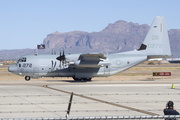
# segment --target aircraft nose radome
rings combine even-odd
[[[17,67],[14,65],[12,65],[8,67],[8,71],[11,72],[17,72]]]

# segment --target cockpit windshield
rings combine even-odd
[[[26,62],[26,57],[22,57],[24,58],[20,58],[17,62],[17,64],[20,62]]]

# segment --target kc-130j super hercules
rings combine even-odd
[[[65,55],[63,50],[63,54],[59,56],[55,55],[33,55],[25,56],[19,59],[16,64],[12,65],[8,68],[9,71],[18,75],[25,76],[25,80],[29,81],[31,77],[32,78],[47,77],[72,77],[75,81],[84,80],[90,81],[94,77],[105,77],[116,74],[136,65],[145,61],[152,58],[157,58],[170,57],[171,53],[168,34],[166,25],[165,18],[161,16],[156,16],[151,26],[149,31],[139,49],[137,50],[126,52],[112,54],[106,55],[100,53],[98,54],[93,53],[83,54],[73,54]]]

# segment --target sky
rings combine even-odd
[[[102,30],[107,27],[109,23],[113,23],[119,20],[141,24],[146,24],[151,25],[152,22],[155,16],[164,16],[166,20],[168,30],[173,29],[180,29],[180,0],[0,0],[0,50],[23,49],[29,48],[31,49],[35,49],[37,44],[42,44],[44,39],[48,34],[53,33],[57,31],[61,33],[73,31],[98,32]]]

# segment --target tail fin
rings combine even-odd
[[[167,27],[166,25],[165,18],[162,16],[156,16],[152,24],[148,33],[145,38],[143,43],[139,49],[139,51],[143,50],[148,56],[150,58],[166,57],[170,57],[171,56],[171,52],[170,48],[169,39],[167,31]]]

